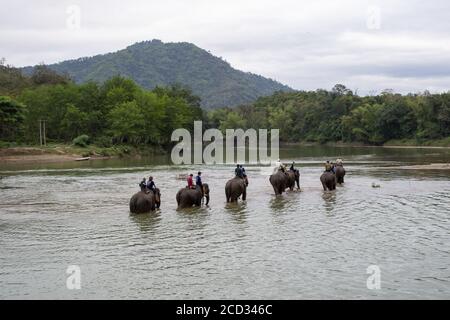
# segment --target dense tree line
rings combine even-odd
[[[434,139],[446,138],[450,136],[450,92],[439,94],[431,94],[427,92],[420,94],[400,95],[387,90],[376,96],[358,96],[342,85],[336,85],[331,91],[321,90],[314,91],[278,92],[270,96],[257,99],[253,104],[240,106],[232,109],[228,108],[213,110],[208,113],[208,126],[222,128],[280,128],[280,140],[288,142],[310,141],[323,143],[339,141],[350,142],[358,142],[378,145],[394,139],[415,139],[419,142]]]
[[[39,142],[39,119],[46,120],[47,141],[68,142],[81,135],[87,135],[94,143],[105,146],[115,143],[165,145],[169,143],[172,131],[180,127],[192,129],[194,120],[203,119],[203,112],[200,106],[200,99],[192,94],[189,89],[176,85],[165,87],[158,87],[151,91],[142,89],[132,80],[118,76],[112,78],[101,84],[90,82],[79,85],[43,66],[36,69],[30,77],[24,77],[13,68],[2,66],[0,79],[9,79],[1,83],[0,110],[1,122],[0,140],[30,143]]]
[[[81,135],[87,135],[93,143],[105,146],[116,143],[162,145],[169,146],[172,131],[179,127],[192,129],[194,120],[203,120],[205,128],[231,129],[236,128],[280,128],[280,140],[287,142],[309,141],[322,143],[330,141],[357,142],[379,145],[394,139],[415,139],[419,142],[450,137],[450,93],[434,94],[429,93],[401,95],[387,90],[376,96],[358,96],[342,85],[336,85],[331,91],[321,90],[312,91],[278,92],[270,96],[259,98],[253,103],[233,108],[223,108],[204,112],[200,106],[200,98],[184,87],[176,85],[145,90],[131,80],[117,75],[101,84],[89,82],[78,85],[74,83],[65,75],[60,75],[43,65],[36,68],[31,76],[24,76],[17,69],[1,64],[0,69],[0,140],[30,143],[37,143],[39,135],[39,119],[47,120],[47,137],[49,141],[68,142]]]

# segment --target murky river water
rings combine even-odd
[[[114,160],[73,163],[30,165],[0,165],[0,298],[86,299],[119,298],[158,299],[180,298],[209,299],[236,298],[267,299],[330,298],[344,299],[388,298],[450,298],[450,171],[406,170],[391,167],[412,164],[450,162],[450,150],[438,149],[330,148],[322,147],[294,147],[281,150],[282,161],[296,161],[300,166],[302,192],[290,192],[276,199],[266,176],[262,175],[259,167],[247,166],[250,182],[247,202],[228,206],[225,201],[224,186],[234,170],[234,166],[170,166],[166,157],[137,160]],[[211,206],[176,212],[175,194],[186,182],[176,179],[179,173],[195,172],[202,169],[204,182],[209,183],[211,190]],[[162,206],[159,212],[130,216],[128,203],[141,178],[153,174],[162,194]],[[334,192],[323,192],[319,180],[323,160],[343,157],[347,171],[346,182]],[[81,290],[68,290],[66,286],[68,265],[78,265],[81,270]],[[380,270],[381,288],[369,290],[367,286],[367,267],[377,265]],[[374,182],[381,187],[372,188]]]

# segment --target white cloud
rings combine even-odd
[[[118,50],[135,42],[156,38],[165,41],[185,41],[192,42],[216,55],[221,56],[236,68],[270,77],[299,89],[331,88],[335,83],[342,83],[353,89],[357,88],[363,94],[389,87],[400,93],[421,90],[440,91],[449,90],[450,64],[450,20],[447,16],[450,11],[450,4],[446,1],[322,1],[231,0],[227,1],[199,0],[187,1],[95,1],[82,0],[60,1],[10,1],[0,0],[2,10],[0,14],[0,55],[6,58],[8,63],[20,66],[35,64],[43,61],[49,63]],[[73,30],[66,26],[69,15],[66,11],[69,5],[77,5],[80,9],[80,30]],[[373,7],[378,8],[380,13],[379,29],[367,29],[367,20]]]

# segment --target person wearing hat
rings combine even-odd
[[[334,173],[333,170],[333,165],[334,164],[330,163],[331,162],[327,160],[325,164],[325,172],[330,172]]]
[[[190,174],[189,175],[187,179],[187,182],[188,186],[186,186],[190,189],[195,189],[194,185],[193,184],[193,175],[192,173]]]
[[[278,159],[275,164],[274,171],[273,169],[273,174],[275,174],[280,170],[284,173],[286,173],[286,168],[284,164],[279,160],[281,159]]]

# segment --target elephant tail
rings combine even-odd
[[[225,192],[227,202],[229,202],[231,196],[231,192],[230,189],[232,188],[230,188],[227,186],[226,185]]]
[[[178,207],[180,204],[180,196],[181,198],[180,193],[179,191],[176,195],[176,199]]]

